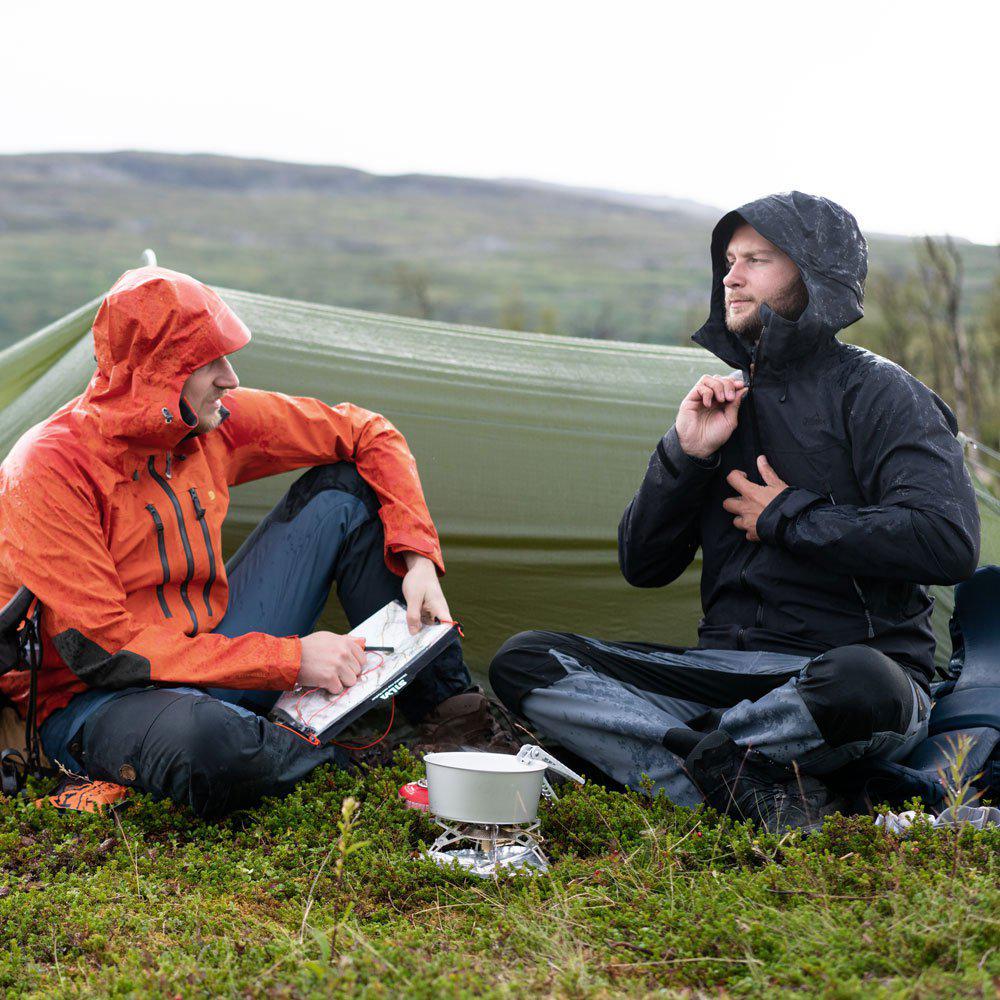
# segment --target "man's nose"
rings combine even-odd
[[[225,359],[224,366],[224,371],[216,378],[215,383],[219,388],[234,389],[238,387],[240,383],[237,375],[231,364]]]
[[[736,261],[731,267],[723,279],[723,283],[725,287],[730,288],[741,287],[745,282],[745,276],[742,269],[742,265]]]

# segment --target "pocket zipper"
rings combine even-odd
[[[186,561],[186,574],[180,585],[179,591],[182,600],[190,616],[192,623],[192,629],[186,635],[193,636],[197,634],[199,625],[196,613],[188,595],[187,589],[194,573],[194,559],[181,508],[179,501],[174,491],[166,480],[155,468],[154,458],[150,455],[147,465],[150,474],[166,495],[174,510]]]
[[[163,573],[162,582],[156,586],[157,597],[163,613],[166,618],[171,618],[172,614],[165,598],[164,587],[170,580],[170,571],[166,551],[163,523],[154,505],[151,503],[146,505],[146,509],[150,514],[153,521],[157,537],[157,545]]]
[[[210,618],[213,614],[210,603],[211,590],[216,577],[216,567],[215,558],[208,527],[205,519],[206,511],[200,504],[196,489],[192,487],[188,491],[193,501],[196,517],[200,524],[209,562],[209,576],[203,591],[203,597],[207,613]]]

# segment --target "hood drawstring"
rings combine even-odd
[[[783,403],[786,401],[788,389],[788,382],[787,378],[784,380],[782,394],[779,399],[779,403]]]

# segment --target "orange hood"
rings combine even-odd
[[[98,367],[81,401],[96,412],[104,436],[142,449],[170,449],[191,432],[198,419],[180,399],[185,380],[197,369],[246,345],[252,337],[248,328],[212,289],[184,274],[158,267],[144,267],[124,272],[101,303],[93,328],[95,355]]]

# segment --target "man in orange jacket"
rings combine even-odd
[[[352,625],[402,595],[413,632],[422,619],[451,618],[437,575],[444,570],[439,540],[426,505],[413,458],[402,435],[383,417],[345,402],[333,408],[318,400],[241,388],[228,356],[250,342],[250,331],[216,293],[187,275],[148,266],[123,274],[100,306],[93,329],[97,369],[84,393],[23,435],[0,467],[0,604],[24,584],[39,598],[44,652],[38,687],[38,717],[45,753],[71,770],[187,802],[208,817],[287,790],[319,763],[343,760],[335,746],[316,747],[260,717],[296,682],[337,692],[356,681],[365,657],[348,637],[313,629],[333,583]],[[222,561],[221,532],[231,485],[310,466],[227,564]],[[443,720],[470,683],[457,640],[399,698],[409,720]],[[23,710],[29,693],[23,674],[7,674],[0,689]]]

